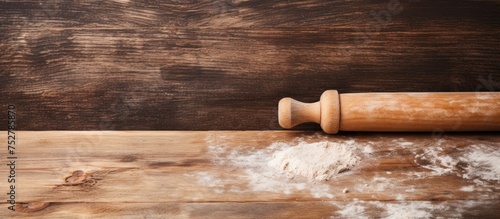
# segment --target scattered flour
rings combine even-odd
[[[370,144],[359,144],[353,140],[339,139],[332,143],[323,138],[317,143],[307,143],[308,138],[298,138],[290,142],[275,142],[264,148],[254,148],[243,145],[239,147],[231,147],[224,142],[228,140],[217,136],[207,136],[208,152],[212,158],[215,165],[223,166],[230,171],[235,171],[234,175],[216,176],[215,173],[191,174],[193,178],[197,176],[197,182],[201,185],[218,185],[216,193],[220,193],[220,189],[227,189],[232,181],[237,180],[247,184],[239,188],[231,187],[231,192],[243,192],[254,191],[279,192],[285,194],[291,194],[299,192],[307,192],[314,198],[334,198],[330,183],[317,180],[328,179],[334,175],[353,167],[360,159],[354,152],[361,152],[367,149],[371,150]]]
[[[211,187],[222,184],[221,183],[221,180],[217,179],[213,176],[206,172],[201,172],[197,173],[198,182],[201,184]]]
[[[411,146],[415,144],[412,142],[401,142],[400,145],[403,146]]]
[[[422,167],[433,171],[432,175],[438,176],[452,172],[458,161],[457,161],[448,155],[441,155],[444,150],[442,147],[428,147],[423,150],[423,153],[417,154],[416,153],[415,160],[416,163],[423,163],[418,160],[424,160],[429,163],[421,165]]]
[[[320,141],[322,142],[310,143],[302,142],[295,146],[274,153],[272,161],[267,162],[269,166],[280,170],[291,175],[291,176],[298,175],[317,180],[327,180],[344,171],[351,169],[359,162],[360,158],[354,152],[354,141],[339,142]]]
[[[415,188],[414,187],[410,187],[410,188],[405,190],[406,193],[411,193],[415,192]]]
[[[442,215],[446,211],[446,217],[453,218],[461,218],[465,212],[477,206],[486,203],[475,201],[461,201],[453,203],[442,202],[440,203],[433,203],[428,201],[394,202],[389,203],[378,201],[358,201],[356,200],[347,204],[334,204],[341,209],[335,212],[343,218],[370,218],[377,214],[377,218],[395,219],[418,218],[435,218],[435,215]]]
[[[400,139],[395,139],[392,141],[400,146],[400,147],[407,148],[410,146],[413,146],[414,144],[413,142],[409,142],[407,141],[403,138],[398,138]]]
[[[431,212],[437,210],[442,211],[446,210],[447,206],[443,205],[436,205],[429,202],[421,202],[399,203],[392,203],[388,204],[380,202],[377,202],[376,205],[381,208],[386,208],[386,215],[383,217],[388,219],[415,218],[432,218],[433,216]]]
[[[225,191],[219,186],[224,185],[224,184],[221,179],[219,179],[207,172],[200,172],[196,174],[196,179],[197,177],[198,181],[197,183],[208,187],[212,187],[215,193],[222,193]]]
[[[290,142],[276,142],[262,148],[255,148],[244,144],[239,147],[228,146],[227,139],[216,136],[206,138],[210,155],[215,165],[224,166],[231,174],[221,176],[214,172],[210,172],[193,175],[199,184],[212,187],[215,193],[233,192],[231,193],[264,192],[288,194],[306,193],[315,198],[333,198],[335,193],[342,192],[330,190],[332,184],[321,180],[327,180],[346,170],[351,169],[363,159],[373,152],[372,144],[361,144],[353,140],[338,139],[333,142],[323,138],[319,142],[307,143],[312,139],[304,138],[298,138]],[[476,144],[461,148],[449,148],[441,146],[441,140],[428,147],[413,150],[415,144],[398,138],[394,146],[408,150],[414,153],[416,163],[422,167],[432,171],[420,171],[407,174],[421,178],[446,174],[455,174],[466,179],[470,179],[476,186],[466,186],[459,189],[465,192],[480,191],[478,185],[486,184],[500,180],[500,151],[493,145]],[[430,218],[443,212],[447,213],[447,217],[459,217],[470,208],[481,204],[466,201],[460,204],[453,204],[429,202],[405,202],[404,194],[395,194],[394,198],[399,202],[355,201],[345,205],[338,205],[341,210],[335,213],[346,218],[366,218],[374,212],[380,213],[380,217],[389,218]],[[383,176],[392,176],[396,174],[386,170],[385,175],[377,175],[363,185],[350,187],[355,192],[374,191],[383,192],[392,190],[399,183]],[[407,193],[413,193],[417,191],[413,186],[403,190]],[[235,180],[241,181],[242,185],[232,186]],[[416,162],[420,160],[425,162]]]
[[[418,178],[423,178],[429,176],[439,176],[449,174],[455,174],[462,178],[471,180],[478,185],[482,185],[488,182],[496,182],[500,181],[500,151],[497,144],[476,144],[472,143],[466,147],[459,147],[441,146],[448,141],[446,138],[439,138],[424,148],[420,147],[414,147],[415,143],[407,141],[403,138],[393,140],[394,144],[400,148],[407,150],[408,149],[415,155],[414,162],[426,169],[431,170],[430,174],[419,172],[408,173],[408,175],[412,175]]]
[[[460,191],[469,192],[473,192],[475,190],[474,186],[470,185],[472,186],[465,186],[461,188],[460,187]]]
[[[489,147],[482,145],[474,145],[469,152],[459,159],[462,161],[468,162],[469,165],[466,168],[467,173],[462,176],[467,179],[479,178],[485,180],[496,181],[500,180],[500,152],[497,148]]]
[[[393,180],[388,178],[382,177],[380,177],[374,176],[371,183],[372,187],[373,190],[381,192],[386,191],[394,187],[395,185]]]
[[[368,145],[364,147],[362,152],[365,154],[371,154],[373,152],[373,148],[370,146]]]
[[[330,186],[322,183],[312,183],[302,180],[296,180],[286,177],[277,170],[268,166],[267,163],[272,159],[272,155],[275,151],[284,149],[290,147],[289,143],[281,142],[274,143],[265,148],[248,150],[244,148],[231,148],[222,142],[212,139],[209,143],[209,153],[213,156],[215,165],[226,166],[230,169],[237,169],[242,171],[242,174],[236,174],[223,177],[228,178],[232,178],[239,181],[246,182],[248,188],[233,188],[231,192],[236,192],[243,193],[249,191],[254,191],[277,192],[285,194],[291,194],[298,191],[305,191],[310,193],[313,198],[332,198],[334,197],[330,190]],[[212,181],[221,181],[213,177]],[[209,178],[203,175],[203,179],[209,179]]]
[[[356,203],[351,203],[349,204],[340,208],[343,209],[336,212],[344,218],[353,218],[355,217],[359,219],[364,219],[369,217],[365,215],[366,206]]]
[[[424,149],[423,153],[416,153],[415,160],[418,164],[418,160],[426,160],[427,163],[420,165],[424,168],[432,170],[432,175],[441,175],[449,173],[454,173],[465,179],[470,179],[476,182],[493,181],[500,181],[500,152],[496,147],[484,145],[471,145],[471,146],[461,150],[451,156],[445,153],[445,148],[438,146],[429,147]]]
[[[294,191],[309,190],[314,197],[334,197],[329,192],[329,187],[326,185],[313,185],[309,187],[306,182],[295,181],[291,181],[284,177],[276,170],[268,167],[267,164],[271,159],[274,151],[286,148],[288,145],[282,142],[278,142],[272,144],[266,148],[258,150],[247,151],[235,149],[231,150],[226,159],[230,166],[242,169],[245,174],[244,176],[240,176],[244,181],[248,181],[248,184],[253,191],[258,191],[281,192],[285,194],[290,194]]]

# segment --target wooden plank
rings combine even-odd
[[[382,14],[389,13],[388,1],[262,1],[216,1],[212,0],[184,2],[160,1],[40,1],[24,0],[20,1],[1,1],[0,9],[0,104],[14,103],[19,107],[20,129],[27,130],[166,130],[197,130],[278,129],[276,104],[284,96],[292,96],[304,101],[313,101],[326,89],[337,89],[342,92],[425,91],[499,91],[500,45],[498,40],[500,19],[500,4],[495,1],[401,1],[401,12],[391,14],[390,19]],[[298,128],[318,128],[307,124]]]
[[[269,2],[264,0],[248,1],[225,1],[207,0],[183,2],[177,1],[157,1],[145,0],[123,1],[68,1],[62,2],[55,0],[40,2],[32,0],[4,0],[1,4],[3,25],[34,27],[93,27],[97,28],[106,27],[219,27],[257,28],[266,27],[306,27],[367,25],[368,22],[379,22],[384,25],[395,26],[402,28],[416,28],[428,26],[434,28],[452,27],[478,29],[498,25],[498,18],[495,13],[499,11],[499,3],[495,1],[484,0],[455,2],[448,0],[441,0],[430,2],[410,0],[388,1],[369,1],[365,0],[351,1],[334,0],[330,1],[313,0],[306,2],[298,0]],[[482,24],[474,27],[473,23]],[[448,10],[441,10],[444,6]],[[462,21],[468,23],[458,23]]]
[[[500,197],[498,179],[495,172],[485,172],[481,165],[463,159],[472,153],[491,153],[491,157],[499,155],[495,150],[500,144],[500,136],[493,133],[445,134],[376,134],[364,133],[331,136],[309,132],[254,131],[234,132],[111,131],[20,131],[17,136],[16,201],[20,203],[47,202],[47,207],[24,215],[56,217],[72,212],[76,215],[125,216],[137,211],[141,214],[159,217],[162,212],[180,217],[202,217],[203,212],[212,218],[224,215],[238,217],[264,216],[268,217],[294,215],[306,208],[312,208],[317,210],[305,213],[304,217],[338,216],[343,209],[365,209],[361,213],[376,217],[394,213],[387,209],[425,210],[435,216],[493,215],[498,213]],[[269,174],[268,160],[272,159],[272,153],[281,149],[276,144],[292,146],[301,141],[316,142],[325,140],[349,144],[353,142],[361,159],[360,164],[350,171],[343,173],[329,181],[314,182],[298,177],[290,179],[282,175]],[[7,210],[7,205],[3,203],[0,215],[8,216],[15,215]],[[447,157],[462,161],[451,164],[446,163]],[[266,204],[270,205],[256,212],[249,210]],[[8,168],[1,168],[0,175],[7,175]],[[349,188],[349,193],[343,193],[343,188]],[[209,208],[220,209],[206,213]],[[3,156],[0,163],[7,163]]]
[[[233,218],[356,218],[363,217],[378,218],[394,216],[412,217],[411,213],[417,212],[421,215],[437,215],[447,218],[456,218],[461,216],[468,218],[494,218],[499,214],[498,203],[481,205],[474,208],[466,207],[466,202],[461,201],[431,202],[359,202],[354,204],[342,201],[335,202],[329,201],[321,202],[280,202],[224,203],[113,203],[53,203],[45,210],[28,214],[9,213],[4,215],[10,218],[110,218],[118,217],[134,218],[222,218],[226,217]],[[392,214],[379,206],[389,206],[394,209],[408,210],[408,206],[417,205],[421,206],[420,210],[407,212],[410,214]],[[348,213],[353,209],[358,209],[356,213]],[[5,208],[6,204],[1,204],[0,208]],[[461,215],[455,212],[464,212]],[[436,208],[430,207],[432,205],[437,206]]]

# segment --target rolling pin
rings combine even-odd
[[[278,112],[279,124],[284,128],[288,129],[302,123],[311,122],[319,123],[326,133],[333,134],[339,131],[416,131],[500,131],[500,92],[449,92],[427,93],[352,93],[340,94],[335,90],[327,90],[320,96],[320,101],[313,103],[303,103],[288,97],[279,101]]]

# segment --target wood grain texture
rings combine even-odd
[[[0,2],[0,102],[3,109],[7,103],[17,104],[19,111],[19,127],[24,130],[69,129],[75,130],[146,129],[150,130],[167,129],[198,130],[221,129],[280,129],[277,121],[277,103],[282,97],[293,96],[302,101],[312,101],[326,89],[336,89],[343,93],[349,92],[420,91],[426,92],[445,91],[488,91],[499,90],[500,48],[500,5],[498,1],[403,1],[371,1],[303,1],[227,0],[171,1],[134,0],[128,1],[61,1],[8,0]],[[306,125],[298,128],[319,127]]]
[[[35,202],[48,204],[37,210],[23,213],[8,211],[5,203],[1,204],[0,217],[5,218],[21,217],[34,218],[104,218],[108,217],[155,218],[169,217],[178,218],[224,218],[318,218],[362,216],[381,217],[396,215],[391,209],[406,209],[413,214],[423,211],[434,217],[472,217],[491,218],[499,214],[500,198],[498,179],[485,179],[466,171],[479,165],[465,160],[454,166],[437,166],[433,168],[448,168],[450,172],[437,173],[432,167],[439,159],[426,149],[434,148],[441,157],[461,158],[467,150],[475,149],[479,152],[489,153],[486,148],[494,149],[500,147],[500,136],[489,133],[432,135],[428,134],[357,134],[332,136],[309,132],[256,131],[236,132],[112,131],[22,131],[18,133],[16,199],[20,207]],[[292,179],[279,176],[263,174],[264,169],[253,169],[253,165],[266,166],[265,161],[272,158],[272,143],[283,142],[291,146],[301,141],[316,142],[325,140],[342,143],[355,142],[356,148],[367,153],[365,145],[369,144],[371,148],[356,167],[328,181],[314,183],[299,177]],[[247,163],[239,157],[261,156],[263,164]],[[362,209],[351,213],[342,212],[346,209]],[[7,168],[0,168],[0,175],[6,175]],[[8,162],[2,156],[0,163]],[[341,192],[348,187],[349,193]]]
[[[41,212],[17,215],[9,214],[9,218],[52,218],[56,219],[77,218],[116,218],[116,217],[133,219],[140,218],[221,218],[225,217],[232,218],[301,218],[305,219],[316,218],[344,218],[340,215],[334,213],[343,210],[342,206],[348,205],[349,202],[334,202],[324,201],[322,202],[261,202],[239,203],[235,202],[221,203],[172,203],[170,202],[160,203],[55,203],[51,204],[50,207]],[[496,218],[499,212],[497,209],[498,205],[490,204],[486,204],[477,209],[473,209],[465,208],[470,211],[463,213],[463,218]],[[439,212],[439,215],[445,218],[457,218],[457,215],[453,212],[462,207],[463,203],[459,201],[447,201],[450,210],[447,212]],[[374,217],[385,217],[379,208],[370,206],[371,202],[367,202],[359,206],[367,206],[365,213]],[[384,202],[388,204],[401,203],[416,203],[414,202]],[[437,205],[444,202],[430,202]],[[3,203],[0,207],[6,207]],[[491,211],[484,211],[489,208]]]

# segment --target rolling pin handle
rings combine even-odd
[[[320,101],[313,103],[304,103],[288,97],[280,100],[278,107],[278,112],[279,124],[284,128],[288,129],[302,123],[313,122],[320,124],[322,128],[326,133],[333,134],[337,133],[339,130],[340,124],[340,110],[339,95],[336,90],[327,90],[321,95]]]

